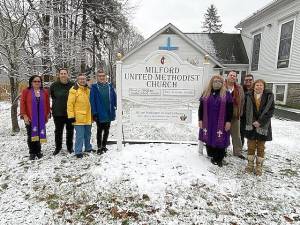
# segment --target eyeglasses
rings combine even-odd
[[[34,83],[41,83],[41,81],[33,80],[35,81],[31,81]]]
[[[245,79],[245,82],[249,82],[254,80],[253,79]]]

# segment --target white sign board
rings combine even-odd
[[[191,123],[192,119],[192,111],[187,109],[166,109],[162,110],[161,108],[131,108],[130,111],[130,116],[132,121],[141,122],[158,122],[179,123]]]
[[[187,104],[198,99],[202,91],[203,67],[196,67],[187,62],[183,62],[175,53],[169,51],[159,50],[152,53],[142,62],[131,65],[122,65],[122,94],[123,98],[140,103],[152,105],[177,105],[181,103],[185,103]]]

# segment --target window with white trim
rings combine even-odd
[[[251,65],[251,71],[256,71],[258,70],[259,56],[260,49],[261,37],[261,33],[254,35],[253,40],[252,56]]]
[[[281,104],[286,104],[286,102],[288,86],[287,84],[274,84],[273,87],[273,91],[275,99],[275,102]]]
[[[280,36],[278,53],[277,68],[285,68],[289,67],[290,56],[291,50],[292,40],[294,24],[294,20],[291,20],[291,21],[284,23],[281,26]]]

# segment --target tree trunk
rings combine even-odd
[[[14,77],[14,74],[12,74],[11,76],[10,74],[10,78],[11,96],[11,115],[12,131],[15,132],[19,132],[20,130],[20,128],[18,122],[18,102],[19,96],[18,98],[19,92],[18,94],[19,85],[17,80],[18,79]]]
[[[86,54],[85,56],[86,48],[86,40],[87,24],[86,7],[87,7],[86,2],[86,0],[84,0],[83,3],[83,8],[82,25],[82,47],[81,52],[82,50],[81,59],[81,67],[80,69],[82,73],[85,72],[86,68]]]
[[[45,15],[44,13],[42,16],[42,23],[43,21],[42,28],[42,39],[41,37],[42,43],[42,63],[43,67],[44,81],[49,81],[49,77],[51,74],[51,67],[52,69],[50,54],[50,16],[47,11]],[[47,9],[51,8],[50,7],[50,2],[51,1],[47,0]]]

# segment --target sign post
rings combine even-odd
[[[118,151],[121,151],[122,149],[122,128],[123,124],[122,119],[122,65],[121,56],[119,52],[118,56],[118,60],[116,63],[116,79],[117,97],[117,147]]]

